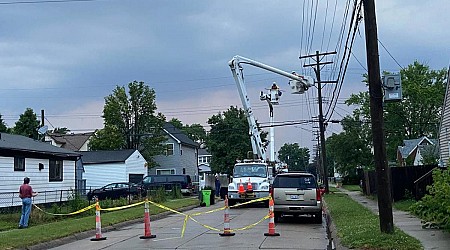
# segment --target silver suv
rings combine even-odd
[[[277,223],[283,214],[288,214],[296,216],[302,214],[309,214],[314,216],[314,222],[318,223],[322,223],[322,204],[321,193],[318,185],[315,176],[309,173],[291,172],[287,173],[283,173],[279,174],[274,178],[271,192],[274,200],[274,218]]]

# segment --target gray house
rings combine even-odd
[[[18,188],[23,182],[24,177],[30,177],[33,189],[42,194],[34,197],[34,203],[46,203],[67,200],[68,192],[75,189],[76,177],[76,163],[81,155],[73,151],[53,146],[44,142],[34,140],[24,136],[0,133],[0,193],[13,193],[18,192]],[[0,206],[15,206],[21,204],[20,198],[15,196],[8,203],[0,202]]]
[[[195,142],[182,132],[171,124],[171,123],[166,122],[163,128],[167,137],[165,154],[156,156],[154,158],[158,166],[149,169],[147,174],[185,174],[190,175],[193,181],[198,181],[198,152],[199,144]]]
[[[447,82],[445,96],[441,114],[441,120],[439,134],[440,161],[442,167],[446,167],[449,163],[450,153],[450,91],[449,87],[450,83],[450,66],[449,68],[447,78]]]

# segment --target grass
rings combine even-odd
[[[401,200],[393,203],[393,206],[395,209],[407,212],[410,212],[410,206],[416,203],[416,201],[412,199],[407,199],[405,200]]]
[[[401,250],[412,249],[424,249],[418,240],[406,234],[397,228],[396,227],[394,233],[390,234],[381,233],[379,226],[379,218],[369,210],[350,198],[346,194],[338,193],[331,193],[325,196],[325,199],[328,209],[337,229],[337,234],[341,241],[341,244],[349,248],[368,249],[397,249]]]
[[[24,248],[41,243],[68,236],[81,232],[95,229],[95,215],[91,215],[84,217],[66,217],[66,219],[46,223],[38,225],[33,225],[33,217],[30,218],[30,227],[26,229],[15,229],[0,232],[0,249],[7,249]],[[111,212],[103,212],[101,215],[101,219],[102,227],[104,227],[122,222],[140,218],[143,218],[144,212],[143,205]],[[163,205],[176,210],[183,207],[199,204],[199,200],[196,198],[189,198],[166,201],[162,203]],[[160,208],[150,205],[150,214],[156,214],[166,211]]]
[[[360,186],[358,185],[344,185],[341,187],[349,191],[362,191]]]

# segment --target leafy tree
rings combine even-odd
[[[172,118],[169,122],[182,131],[191,139],[194,141],[201,143],[205,141],[206,137],[206,131],[203,127],[203,126],[199,124],[183,125],[183,124],[180,120],[176,118]]]
[[[38,134],[37,130],[39,129],[40,123],[37,117],[37,116],[31,108],[27,108],[24,113],[20,115],[19,120],[15,123],[15,127],[13,129],[13,133],[16,134],[25,136],[37,140],[38,138]]]
[[[161,154],[164,149],[163,143],[166,139],[162,129],[165,122],[165,117],[160,113],[156,114],[155,91],[148,86],[143,82],[132,81],[128,85],[128,95],[124,86],[117,86],[109,96],[105,97],[105,105],[103,110],[104,128],[96,132],[89,145],[92,150],[138,149],[146,159],[149,167],[153,167],[157,164],[153,160],[153,156]]]
[[[8,132],[8,128],[4,120],[3,119],[1,113],[0,116],[0,132]]]
[[[298,171],[306,171],[309,164],[310,155],[309,153],[309,149],[307,148],[300,148],[298,144],[296,143],[291,144],[285,143],[280,149],[278,152],[278,159],[283,162],[287,163],[288,165],[289,170]]]
[[[431,138],[436,138],[437,134],[437,126],[440,120],[441,110],[445,92],[445,82],[446,70],[431,70],[427,65],[416,62],[401,70],[402,81],[403,99],[401,102],[385,103],[384,108],[386,147],[388,160],[395,161],[398,146],[402,144],[404,139],[415,139],[421,136],[427,136]],[[359,159],[359,165],[372,167],[372,161],[368,160],[372,139],[370,119],[370,97],[368,91],[352,95],[346,102],[347,105],[353,105],[357,106],[352,115],[345,117],[342,122],[343,130],[343,134],[335,137],[335,141],[341,141],[328,150],[336,160],[339,167],[344,172],[348,172],[351,167],[355,167],[358,162],[349,158]]]
[[[250,137],[248,136],[249,126],[245,113],[243,109],[231,106],[228,110],[213,116],[208,119],[208,123],[211,127],[208,137],[206,139],[206,144],[209,151],[212,155],[212,160],[210,164],[212,171],[230,174],[237,159],[243,159],[248,158],[247,153],[252,150]],[[267,133],[262,131],[261,136],[262,140],[265,140]]]

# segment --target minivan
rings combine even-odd
[[[189,175],[148,175],[142,180],[141,184],[144,189],[153,189],[159,187],[163,187],[167,190],[171,190],[175,186],[179,186],[182,194],[187,195],[192,194],[193,188],[191,179]]]

